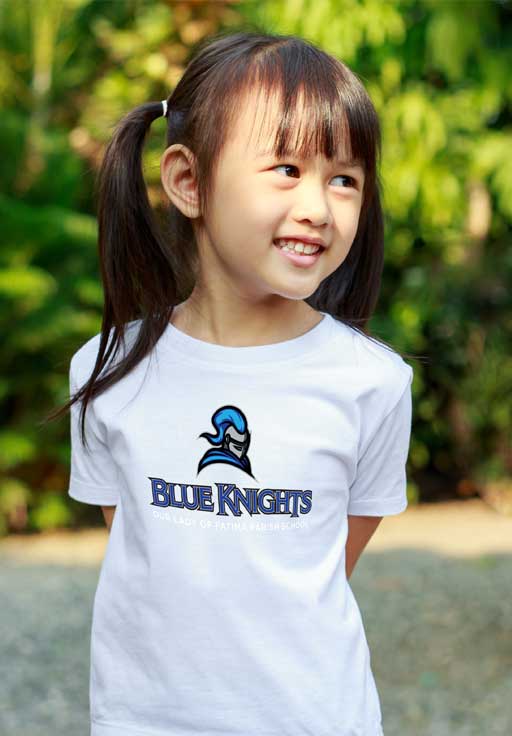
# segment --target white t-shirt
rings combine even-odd
[[[95,595],[92,620],[90,688],[91,736],[382,736],[381,711],[360,611],[345,574],[346,514],[380,516],[402,513],[407,506],[405,465],[410,442],[412,369],[400,356],[323,312],[323,319],[312,329],[294,339],[259,346],[229,347],[198,340],[169,324],[154,350],[132,372],[90,403],[85,418],[90,451],[84,450],[78,436],[78,404],[71,411],[72,462],[68,495],[87,504],[117,505]],[[99,345],[97,334],[72,355],[70,370],[71,391],[82,384],[91,373]],[[127,344],[135,338],[140,319],[128,323]]]

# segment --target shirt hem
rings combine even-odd
[[[124,723],[105,721],[101,721],[91,718],[91,725],[90,736],[189,736],[189,732],[186,733],[179,730],[173,730],[172,733],[168,730],[154,729],[145,727],[142,729],[132,724],[128,725]],[[371,731],[357,732],[357,736],[385,736],[381,725],[379,722]],[[356,736],[355,730],[351,729],[345,733],[336,729],[332,732],[332,736]],[[247,730],[240,731],[239,736],[247,736]],[[262,734],[259,736],[274,736],[274,734]],[[208,732],[204,731],[204,736],[208,736]],[[327,733],[323,736],[329,736]],[[232,732],[230,736],[234,736]]]
[[[75,500],[84,503],[95,505],[117,505],[119,501],[119,490],[115,487],[109,486],[101,487],[85,483],[71,476],[68,487],[68,495]]]
[[[359,515],[380,516],[398,514],[406,510],[408,503],[407,499],[402,495],[394,497],[390,497],[386,502],[378,499],[354,500],[348,503],[347,510],[347,515]]]

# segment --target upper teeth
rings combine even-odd
[[[320,248],[320,246],[299,241],[291,240],[279,239],[275,241],[278,246],[286,250],[295,251],[301,253],[308,254],[312,254],[317,252]]]

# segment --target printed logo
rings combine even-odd
[[[248,428],[248,424],[245,414],[237,407],[230,405],[225,405],[215,411],[211,418],[211,422],[217,434],[203,432],[198,436],[206,438],[213,447],[205,452],[198,465],[198,473],[202,468],[214,463],[222,463],[236,466],[252,477],[251,464],[247,454],[250,443],[251,435]]]
[[[211,486],[194,483],[170,482],[163,478],[148,476],[151,483],[152,505],[158,507],[171,507],[197,511],[216,512],[220,516],[234,515],[238,517],[245,513],[251,515],[289,515],[293,517],[309,513],[312,506],[312,490],[273,488],[240,488],[232,482],[215,482],[215,489]],[[211,417],[211,423],[215,429],[215,433],[203,432],[197,436],[207,439],[212,446],[205,451],[198,464],[197,473],[207,466],[215,463],[235,466],[256,480],[252,472],[248,452],[251,436],[245,414],[238,407],[231,405],[224,405],[216,410]],[[216,501],[212,498],[216,490]]]

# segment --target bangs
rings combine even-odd
[[[220,50],[225,43],[231,53],[219,57],[213,71],[199,84],[198,101],[190,112],[191,127],[196,133],[189,142],[196,153],[202,175],[199,180],[198,189],[204,212],[208,211],[213,177],[225,144],[234,134],[241,112],[255,107],[249,137],[261,155],[268,154],[280,159],[287,156],[308,160],[320,155],[333,163],[359,164],[364,174],[362,212],[378,193],[377,167],[381,150],[380,124],[377,113],[364,86],[356,74],[343,63],[303,39],[292,36],[272,36],[248,35],[252,42],[247,46],[247,33],[218,40]]]
[[[248,98],[256,100],[258,113],[253,123],[253,129],[258,122],[256,138],[259,155],[273,155],[278,158],[290,156],[306,159],[321,155],[329,160],[354,166],[360,165],[367,176],[373,177],[380,141],[379,122],[369,107],[367,93],[354,73],[340,62],[312,46],[292,39],[280,43],[270,51],[256,55],[237,81],[236,104],[227,105],[226,116],[228,125],[234,122],[237,112]]]

